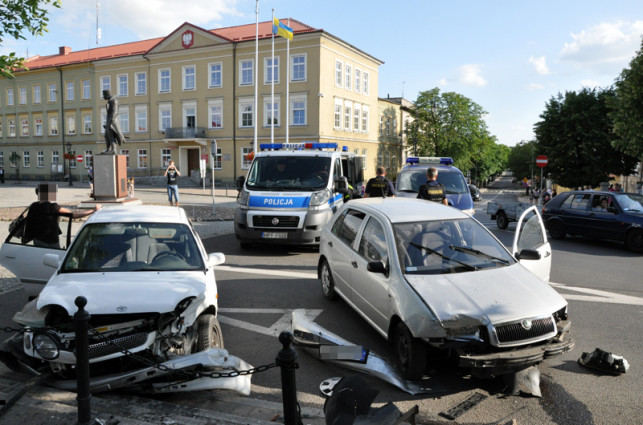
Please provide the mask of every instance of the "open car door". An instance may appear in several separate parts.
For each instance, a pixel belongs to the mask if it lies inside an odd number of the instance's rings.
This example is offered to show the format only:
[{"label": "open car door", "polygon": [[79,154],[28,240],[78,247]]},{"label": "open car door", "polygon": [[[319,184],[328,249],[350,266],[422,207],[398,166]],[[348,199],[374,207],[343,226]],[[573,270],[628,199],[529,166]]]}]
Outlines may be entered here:
[{"label": "open car door", "polygon": [[551,248],[546,235],[544,224],[536,206],[532,206],[523,212],[518,221],[512,249],[512,253],[520,262],[525,267],[544,281],[549,282],[551,267]]},{"label": "open car door", "polygon": [[56,254],[62,259],[71,241],[72,224],[71,214],[60,214],[60,220],[59,227],[62,233],[59,237],[61,249],[40,247],[34,246],[33,240],[23,244],[22,238],[17,235],[22,235],[20,226],[14,229],[9,234],[0,248],[0,264],[12,272],[17,277],[24,287],[28,296],[36,296],[42,289],[56,269],[43,264],[43,259],[46,254]]}]

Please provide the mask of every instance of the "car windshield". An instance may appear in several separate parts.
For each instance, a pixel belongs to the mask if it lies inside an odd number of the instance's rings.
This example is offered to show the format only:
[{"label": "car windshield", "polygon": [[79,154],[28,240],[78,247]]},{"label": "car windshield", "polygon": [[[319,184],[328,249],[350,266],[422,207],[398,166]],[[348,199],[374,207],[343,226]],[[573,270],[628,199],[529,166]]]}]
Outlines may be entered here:
[{"label": "car windshield", "polygon": [[456,273],[508,266],[516,262],[500,242],[492,236],[490,232],[472,218],[463,219],[419,222],[394,224],[394,230],[398,257],[404,274],[435,274]]},{"label": "car windshield", "polygon": [[270,156],[266,157],[256,157],[249,171],[246,185],[250,189],[273,190],[318,190],[326,187],[328,182],[331,161],[330,157],[306,156]]},{"label": "car windshield", "polygon": [[187,225],[171,223],[96,223],[84,226],[74,241],[61,268],[61,273],[88,272],[154,271],[175,271],[204,270],[204,264],[194,237]]},{"label": "car windshield", "polygon": [[[396,190],[406,192],[419,192],[419,186],[427,182],[426,175],[426,168],[416,168],[402,171],[397,178],[397,185]],[[437,179],[439,183],[443,185],[447,193],[469,193],[468,187],[462,175],[456,171],[439,170]]]},{"label": "car windshield", "polygon": [[643,213],[643,195],[628,193],[624,194],[615,194],[618,203],[625,212]]}]

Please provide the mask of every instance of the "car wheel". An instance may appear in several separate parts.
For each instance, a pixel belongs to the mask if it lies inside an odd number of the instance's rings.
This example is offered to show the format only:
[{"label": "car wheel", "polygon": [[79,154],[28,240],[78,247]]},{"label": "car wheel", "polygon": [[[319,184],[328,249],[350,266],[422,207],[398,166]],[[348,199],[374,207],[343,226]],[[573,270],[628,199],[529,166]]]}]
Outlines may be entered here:
[{"label": "car wheel", "polygon": [[218,320],[214,314],[204,314],[198,318],[196,324],[197,328],[196,351],[197,352],[203,351],[209,348],[224,348],[224,346],[221,328]]},{"label": "car wheel", "polygon": [[329,300],[336,300],[338,296],[335,290],[334,282],[330,268],[328,262],[324,259],[322,262],[320,270],[320,278],[322,291],[325,297]]},{"label": "car wheel", "polygon": [[427,352],[426,347],[421,340],[414,338],[404,323],[401,322],[396,325],[394,336],[394,348],[396,361],[404,377],[410,380],[417,380],[421,379],[426,368],[427,360]]},{"label": "car wheel", "polygon": [[502,229],[506,229],[508,226],[508,219],[505,213],[501,211],[497,214],[496,219],[496,223],[498,228]]},{"label": "car wheel", "polygon": [[547,229],[549,232],[550,237],[553,239],[561,239],[565,237],[566,233],[564,229],[564,226],[560,221],[554,220],[548,223]]},{"label": "car wheel", "polygon": [[640,253],[643,252],[643,231],[639,230],[632,230],[627,234],[625,242],[627,248],[632,251]]}]

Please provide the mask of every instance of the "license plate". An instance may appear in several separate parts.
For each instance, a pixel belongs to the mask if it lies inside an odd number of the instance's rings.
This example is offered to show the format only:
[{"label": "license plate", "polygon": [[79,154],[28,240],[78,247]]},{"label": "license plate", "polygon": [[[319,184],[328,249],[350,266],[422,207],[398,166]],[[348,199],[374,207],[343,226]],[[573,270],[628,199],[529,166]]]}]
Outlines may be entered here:
[{"label": "license plate", "polygon": [[263,232],[262,234],[262,238],[265,239],[287,239],[287,232]]}]

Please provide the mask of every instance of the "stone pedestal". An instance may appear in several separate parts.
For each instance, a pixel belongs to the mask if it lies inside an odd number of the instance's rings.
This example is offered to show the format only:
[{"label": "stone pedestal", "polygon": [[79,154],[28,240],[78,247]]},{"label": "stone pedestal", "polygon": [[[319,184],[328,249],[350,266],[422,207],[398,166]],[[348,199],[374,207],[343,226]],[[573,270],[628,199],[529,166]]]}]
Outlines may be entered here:
[{"label": "stone pedestal", "polygon": [[121,200],[127,197],[127,177],[126,156],[122,155],[104,154],[96,154],[94,157],[94,199],[97,201],[116,201]]}]

